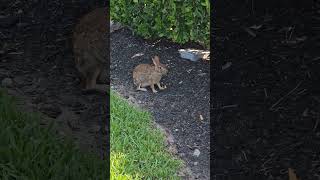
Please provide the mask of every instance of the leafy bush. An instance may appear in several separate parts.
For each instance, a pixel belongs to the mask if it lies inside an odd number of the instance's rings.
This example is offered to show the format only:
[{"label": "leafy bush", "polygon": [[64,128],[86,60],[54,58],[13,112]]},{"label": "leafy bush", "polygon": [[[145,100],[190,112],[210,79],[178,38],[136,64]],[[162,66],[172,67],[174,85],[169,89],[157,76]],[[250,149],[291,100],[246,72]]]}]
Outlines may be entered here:
[{"label": "leafy bush", "polygon": [[110,2],[111,10],[111,18],[116,21],[120,22],[132,28],[137,34],[147,38],[165,37],[171,39],[175,42],[181,43],[185,43],[189,41],[198,42],[208,47],[209,47],[210,31],[210,4],[209,0],[132,0],[118,0]]}]

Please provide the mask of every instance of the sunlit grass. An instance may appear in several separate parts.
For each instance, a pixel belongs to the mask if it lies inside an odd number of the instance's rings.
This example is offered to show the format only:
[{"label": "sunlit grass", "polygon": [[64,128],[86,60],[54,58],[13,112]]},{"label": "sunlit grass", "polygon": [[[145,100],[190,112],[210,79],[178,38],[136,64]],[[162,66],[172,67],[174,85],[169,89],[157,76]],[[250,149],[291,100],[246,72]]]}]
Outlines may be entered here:
[{"label": "sunlit grass", "polygon": [[166,151],[164,143],[164,137],[159,130],[152,127],[151,122],[151,117],[150,113],[141,110],[129,104],[114,92],[111,92],[110,110],[111,122],[110,147],[111,145],[111,179],[180,179],[176,174],[182,164],[180,160],[177,159]]}]

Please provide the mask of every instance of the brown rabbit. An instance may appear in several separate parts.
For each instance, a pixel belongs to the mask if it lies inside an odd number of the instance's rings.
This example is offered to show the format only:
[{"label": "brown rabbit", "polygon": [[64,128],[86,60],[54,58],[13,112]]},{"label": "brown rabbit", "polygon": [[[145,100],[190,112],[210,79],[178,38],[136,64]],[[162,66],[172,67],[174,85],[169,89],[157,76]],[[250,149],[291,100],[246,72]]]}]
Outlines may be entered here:
[{"label": "brown rabbit", "polygon": [[153,62],[153,64],[141,64],[135,67],[134,71],[133,72],[133,79],[134,83],[137,87],[137,90],[146,91],[148,90],[144,87],[150,86],[154,94],[155,93],[157,92],[155,89],[154,85],[156,84],[159,88],[161,90],[165,89],[167,87],[163,87],[160,85],[160,81],[163,75],[165,75],[168,73],[168,69],[166,65],[161,63],[160,64],[160,60],[158,56],[154,56],[154,58],[152,58]]},{"label": "brown rabbit", "polygon": [[[104,8],[98,8],[92,11],[81,18],[79,22],[76,26],[73,32],[73,47],[75,62],[76,67],[80,73],[81,82],[82,86],[85,90],[96,90],[106,92],[109,90],[109,86],[107,84],[109,81],[109,77],[107,68],[109,67],[109,59],[107,51],[107,26],[108,20],[107,14],[107,10],[104,6]],[[97,80],[101,82],[98,83],[105,83],[103,84],[97,84]]]}]

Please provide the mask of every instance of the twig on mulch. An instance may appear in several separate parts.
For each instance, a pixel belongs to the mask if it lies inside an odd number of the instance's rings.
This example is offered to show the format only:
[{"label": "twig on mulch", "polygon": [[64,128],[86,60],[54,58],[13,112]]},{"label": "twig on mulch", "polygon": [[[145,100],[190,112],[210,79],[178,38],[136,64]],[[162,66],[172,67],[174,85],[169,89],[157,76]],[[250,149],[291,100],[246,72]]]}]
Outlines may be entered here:
[{"label": "twig on mulch", "polygon": [[256,35],[253,31],[246,27],[242,26],[241,28],[245,31],[250,35],[253,37],[256,37]]},{"label": "twig on mulch", "polygon": [[234,104],[230,105],[226,105],[221,107],[213,108],[213,110],[222,110],[230,108],[237,108],[238,106],[238,104]]},{"label": "twig on mulch", "polygon": [[280,98],[277,102],[272,105],[272,106],[268,109],[272,111],[276,109],[274,108],[279,104],[285,99],[290,96],[293,92],[297,90],[297,88],[301,85],[302,81],[300,81],[297,86],[284,96]]}]

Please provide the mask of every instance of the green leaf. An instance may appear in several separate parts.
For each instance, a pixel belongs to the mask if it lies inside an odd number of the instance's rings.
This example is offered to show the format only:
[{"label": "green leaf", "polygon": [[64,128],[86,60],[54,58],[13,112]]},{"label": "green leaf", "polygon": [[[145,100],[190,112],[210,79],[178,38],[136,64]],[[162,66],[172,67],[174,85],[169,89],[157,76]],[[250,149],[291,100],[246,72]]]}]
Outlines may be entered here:
[{"label": "green leaf", "polygon": [[[176,42],[195,41],[207,41],[209,38],[210,4],[210,0],[196,0],[192,1],[178,0],[135,0],[131,1],[121,0],[110,2],[111,10],[111,17],[133,28],[134,32],[137,33],[145,38],[151,37],[163,37],[171,39]],[[176,27],[172,29],[171,27]]]}]

